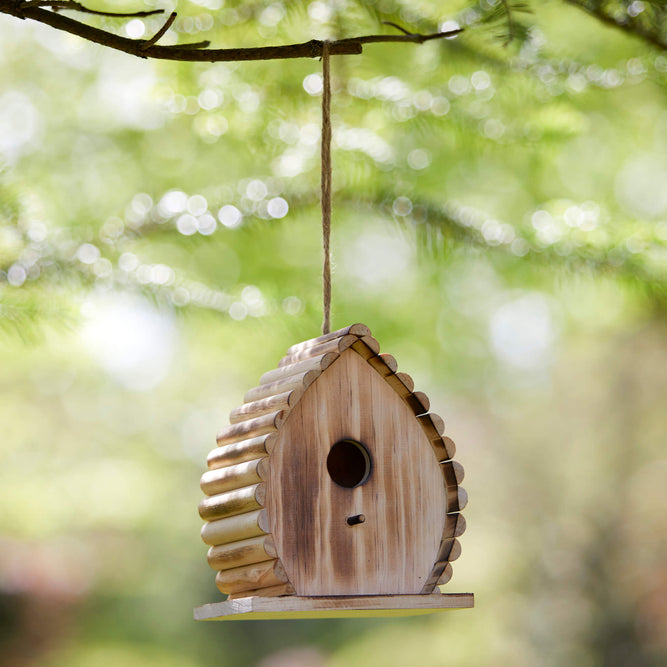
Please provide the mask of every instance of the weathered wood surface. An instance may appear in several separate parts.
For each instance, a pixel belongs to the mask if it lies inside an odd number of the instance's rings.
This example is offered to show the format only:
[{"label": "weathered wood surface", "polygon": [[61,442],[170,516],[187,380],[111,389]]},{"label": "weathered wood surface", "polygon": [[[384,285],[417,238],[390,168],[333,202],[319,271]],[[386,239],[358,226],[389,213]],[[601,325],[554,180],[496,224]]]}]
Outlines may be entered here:
[{"label": "weathered wood surface", "polygon": [[[272,455],[267,485],[267,510],[278,553],[297,595],[404,594],[419,593],[429,576],[437,556],[445,521],[446,493],[441,472],[434,459],[432,446],[410,408],[358,354],[348,349],[309,389],[291,412],[282,428]],[[333,482],[327,473],[326,459],[332,445],[340,440],[352,438],[366,446],[373,462],[373,469],[367,482],[353,489],[344,488]],[[367,520],[361,525],[348,526],[346,518],[363,513]]]},{"label": "weathered wood surface", "polygon": [[357,323],[339,330],[313,338],[291,346],[287,351],[287,355],[291,355],[299,352],[303,350],[349,334],[352,334],[358,337],[370,336],[371,332],[369,328],[363,324]]},{"label": "weathered wood surface", "polygon": [[205,498],[199,503],[199,513],[202,519],[210,521],[248,512],[264,507],[266,500],[266,487],[264,483],[254,485],[219,494]]},{"label": "weathered wood surface", "polygon": [[[452,460],[456,445],[444,434],[444,420],[429,411],[431,402],[423,392],[414,392],[414,383],[409,374],[398,372],[396,360],[389,354],[379,354],[379,345],[365,325],[354,325],[291,347],[276,369],[261,376],[260,385],[246,393],[244,404],[230,413],[230,425],[217,434],[219,446],[208,455],[209,470],[201,477],[202,490],[211,496],[200,503],[200,515],[210,522],[202,528],[202,539],[213,548],[209,552],[211,567],[235,569],[281,555],[289,534],[307,535],[330,529],[332,515],[344,508],[345,519],[363,513],[373,524],[390,523],[394,530],[365,542],[369,525],[351,526],[345,521],[345,530],[358,530],[354,535],[338,528],[319,545],[325,551],[302,559],[300,582],[293,587],[300,594],[307,590],[309,595],[360,593],[431,593],[461,549],[455,538],[463,533],[466,524],[459,512],[467,503],[467,493],[457,485],[463,480],[463,466]],[[373,461],[382,461],[383,474],[396,465],[376,493],[374,513],[345,502],[345,495],[363,501],[365,484],[352,490],[335,485],[321,464],[315,476],[319,481],[310,489],[313,459],[323,460],[336,439],[352,438],[368,446],[370,436],[395,443],[374,445]],[[403,556],[401,575],[390,574],[388,585],[363,574],[363,563],[375,562],[375,572],[384,572],[397,542],[403,550],[425,554],[419,530],[405,525],[430,523],[436,527],[430,530],[431,570],[409,589],[396,589],[396,579],[407,579],[419,568],[414,556]],[[437,470],[430,484],[445,496],[435,500],[428,484],[415,493],[411,486],[399,480],[400,494],[414,495],[407,502],[424,504],[410,512],[398,501],[391,517],[386,502],[401,476],[396,461],[408,449],[399,444],[418,441],[420,463],[404,462],[407,477],[419,477],[423,470]],[[270,588],[287,592],[295,582],[288,557],[284,581],[245,586],[236,597]],[[276,506],[287,506],[294,495],[294,508],[275,519],[270,489],[283,494]],[[336,564],[337,569],[322,588],[312,587],[319,571]],[[332,488],[325,495],[331,503],[328,515],[320,495],[322,481]],[[302,451],[285,455],[286,438],[298,443]],[[359,396],[365,391],[371,399],[360,409]],[[263,545],[272,544],[270,533],[278,535],[278,543],[267,551]],[[317,498],[320,510],[309,508],[308,497]],[[417,426],[410,435],[405,431],[407,422]],[[375,466],[370,477],[380,475]],[[313,433],[318,443],[313,450]],[[424,516],[424,508],[434,515]],[[354,378],[346,377],[352,368]],[[433,455],[440,465],[433,466]]]},{"label": "weathered wood surface", "polygon": [[213,495],[236,489],[242,487],[251,485],[261,482],[266,472],[268,457],[263,458],[245,462],[230,466],[207,471],[202,476],[200,480],[200,486],[203,492],[208,495]]},{"label": "weathered wood surface", "polygon": [[267,620],[276,619],[366,617],[406,616],[433,613],[448,610],[473,608],[474,604],[474,596],[470,593],[446,594],[437,593],[429,595],[342,596],[336,597],[251,597],[204,605],[193,610],[195,620]]},{"label": "weathered wood surface", "polygon": [[277,437],[276,432],[271,432],[263,435],[217,447],[210,452],[207,458],[207,464],[210,469],[215,469],[238,464],[263,457],[271,453],[272,449]]},{"label": "weathered wood surface", "polygon": [[201,529],[202,540],[208,545],[212,546],[234,542],[261,535],[269,532],[268,518],[265,510],[261,509],[221,519],[208,522]]},{"label": "weathered wood surface", "polygon": [[279,560],[275,559],[222,571],[216,574],[216,585],[222,593],[237,593],[248,590],[255,590],[288,583],[288,579],[284,569]]},{"label": "weathered wood surface", "polygon": [[226,570],[242,566],[265,561],[277,557],[275,546],[272,536],[268,534],[250,538],[237,542],[213,546],[208,551],[207,558],[209,566],[215,570]]}]

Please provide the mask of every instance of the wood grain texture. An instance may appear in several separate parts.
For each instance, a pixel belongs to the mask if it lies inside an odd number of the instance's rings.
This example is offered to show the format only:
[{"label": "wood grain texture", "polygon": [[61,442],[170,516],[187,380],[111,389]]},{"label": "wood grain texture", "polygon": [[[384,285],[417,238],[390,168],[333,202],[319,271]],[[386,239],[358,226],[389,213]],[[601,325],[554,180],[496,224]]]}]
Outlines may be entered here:
[{"label": "wood grain texture", "polygon": [[263,435],[276,431],[282,423],[284,419],[284,411],[278,411],[260,417],[224,427],[218,434],[216,439],[219,446],[220,446]]},{"label": "wood grain texture", "polygon": [[287,355],[295,354],[305,349],[348,334],[353,334],[359,337],[371,335],[370,329],[362,324],[358,323],[347,327],[293,345],[287,351]]},{"label": "wood grain texture", "polygon": [[309,618],[342,618],[407,616],[425,614],[457,609],[466,609],[474,607],[474,595],[469,593],[439,594],[427,595],[404,595],[317,597],[246,597],[239,599],[204,605],[194,610],[194,620],[271,620]]},{"label": "wood grain texture", "polygon": [[331,352],[313,358],[300,361],[277,368],[267,372],[260,378],[260,385],[269,384],[282,380],[286,378],[313,370],[317,370],[322,371],[329,367],[338,357],[338,353]]},{"label": "wood grain texture", "polygon": [[216,448],[210,452],[207,458],[207,464],[210,469],[215,469],[229,466],[260,458],[271,453],[272,449],[277,437],[275,431],[264,435],[221,446]]},{"label": "wood grain texture", "polygon": [[260,589],[288,583],[284,568],[278,559],[275,559],[218,572],[215,579],[216,585],[222,593],[238,593],[243,591]]},{"label": "wood grain texture", "polygon": [[[440,468],[428,439],[408,406],[376,372],[355,351],[348,349],[305,393],[282,427],[272,455],[267,486],[267,510],[278,553],[297,595],[415,594],[421,591],[436,560],[445,523],[446,492]],[[372,472],[367,482],[353,489],[338,486],[327,474],[326,461],[331,446],[342,439],[352,439],[366,446],[372,460]],[[363,513],[367,520],[361,525],[348,526],[346,518]]]},{"label": "wood grain texture", "polygon": [[262,384],[248,391],[243,400],[248,403],[263,399],[271,396],[289,391],[299,387],[306,388],[319,377],[322,371],[318,369],[316,370],[309,370],[272,382]]},{"label": "wood grain texture", "polygon": [[277,557],[274,543],[271,535],[267,534],[227,544],[213,546],[208,550],[207,558],[209,566],[215,570],[226,570],[242,566],[265,561]]},{"label": "wood grain texture", "polygon": [[202,499],[199,504],[199,513],[202,519],[210,521],[248,512],[262,508],[266,501],[266,488],[264,482],[254,485],[219,494]]},{"label": "wood grain texture", "polygon": [[246,486],[252,485],[262,481],[260,462],[265,461],[266,457],[263,459],[257,459],[222,468],[207,471],[201,476],[200,483],[200,487],[205,494],[210,496]]},{"label": "wood grain texture", "polygon": [[265,510],[261,509],[221,519],[208,522],[201,529],[202,540],[208,545],[212,546],[230,543],[261,535],[269,532],[268,518]]},{"label": "wood grain texture", "polygon": [[305,390],[304,386],[300,386],[288,391],[245,404],[236,408],[231,411],[229,419],[231,424],[239,423],[247,420],[256,418],[269,413],[284,410],[288,410],[296,404]]}]

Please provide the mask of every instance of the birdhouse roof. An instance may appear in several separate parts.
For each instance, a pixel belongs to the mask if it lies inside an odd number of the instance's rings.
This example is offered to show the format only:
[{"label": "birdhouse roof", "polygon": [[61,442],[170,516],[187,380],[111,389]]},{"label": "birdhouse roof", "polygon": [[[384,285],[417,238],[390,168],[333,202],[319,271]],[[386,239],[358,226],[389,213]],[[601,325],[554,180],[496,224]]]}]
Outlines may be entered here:
[{"label": "birdhouse roof", "polygon": [[[369,364],[411,410],[429,442],[443,477],[446,494],[446,519],[437,559],[422,592],[430,593],[436,585],[446,583],[451,576],[450,562],[459,556],[460,546],[456,539],[464,530],[465,522],[459,513],[467,502],[467,494],[459,486],[464,470],[454,459],[455,443],[444,434],[444,423],[441,417],[429,411],[430,403],[426,394],[414,390],[414,382],[408,374],[398,371],[396,360],[389,354],[380,354],[379,344],[364,324],[355,325],[291,346],[275,369],[262,375],[259,385],[246,393],[243,404],[230,412],[230,423],[217,434],[217,447],[208,456],[209,471],[202,476],[201,487],[208,497],[200,503],[200,514],[208,523],[202,528],[202,537],[209,546],[209,565],[219,571],[216,581],[220,590],[238,597],[254,594],[253,587],[264,595],[293,593],[279,560],[269,529],[266,513],[266,484],[272,451],[277,442],[281,428],[310,386],[345,353],[354,352]],[[257,576],[245,571],[263,565],[271,570]]]}]

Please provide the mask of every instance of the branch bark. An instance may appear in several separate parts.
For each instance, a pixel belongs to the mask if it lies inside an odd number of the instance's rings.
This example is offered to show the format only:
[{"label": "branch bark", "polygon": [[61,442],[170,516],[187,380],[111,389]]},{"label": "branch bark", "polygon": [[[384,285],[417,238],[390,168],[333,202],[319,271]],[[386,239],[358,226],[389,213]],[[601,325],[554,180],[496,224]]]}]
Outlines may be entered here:
[{"label": "branch bark", "polygon": [[[155,43],[167,31],[163,28],[150,40],[126,38],[80,22],[45,8],[52,7],[57,10],[69,9],[108,16],[110,14],[82,8],[78,3],[63,0],[57,1],[23,0],[0,0],[0,13],[8,14],[21,19],[30,19],[78,36],[89,41],[142,58],[150,58],[168,60],[206,62],[264,60],[321,57],[323,40],[311,40],[304,43],[279,46],[215,49],[208,49],[209,42],[168,46],[161,46]],[[429,40],[453,37],[463,30],[462,29],[429,34],[409,33],[398,35],[369,35],[343,39],[329,42],[329,55],[349,55],[362,53],[362,44],[382,42],[403,42],[422,43]],[[146,12],[130,13],[115,16],[146,16]],[[170,17],[167,28],[174,20]]]}]

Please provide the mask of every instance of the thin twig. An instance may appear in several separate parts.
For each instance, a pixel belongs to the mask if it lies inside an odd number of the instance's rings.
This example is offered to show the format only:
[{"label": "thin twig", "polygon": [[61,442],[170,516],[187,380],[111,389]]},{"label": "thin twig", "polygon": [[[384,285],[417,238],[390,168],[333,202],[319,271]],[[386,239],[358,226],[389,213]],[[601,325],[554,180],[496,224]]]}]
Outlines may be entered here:
[{"label": "thin twig", "polygon": [[171,27],[177,16],[177,14],[174,10],[167,19],[163,26],[159,29],[151,39],[145,41],[140,47],[141,50],[144,51],[154,45],[167,31]]},{"label": "thin twig", "polygon": [[407,30],[399,25],[393,22],[389,21],[382,21],[383,24],[386,25],[393,27],[397,29],[407,35],[414,34],[412,33],[411,33]]},{"label": "thin twig", "polygon": [[[281,46],[217,49],[208,49],[209,42],[163,46],[154,43],[156,39],[148,40],[148,45],[146,40],[126,38],[83,23],[40,6],[42,0],[23,2],[15,0],[0,0],[0,12],[23,19],[27,18],[49,25],[53,28],[73,34],[95,43],[139,57],[181,61],[215,62],[307,58],[318,58],[322,56],[322,40],[313,40],[304,43]],[[401,35],[369,35],[333,41],[329,43],[329,55],[346,55],[361,54],[362,44],[381,42],[403,42],[422,43],[429,40],[451,37],[461,32],[461,29],[424,35],[408,33]],[[132,13],[123,16],[139,16],[143,13]],[[67,3],[69,8],[78,3]],[[58,0],[64,4],[66,0]]]}]

